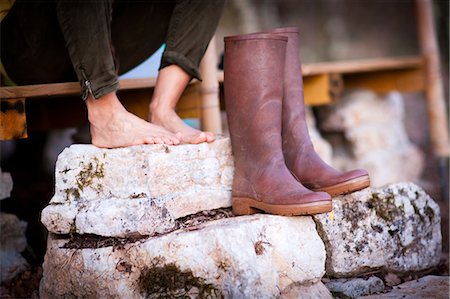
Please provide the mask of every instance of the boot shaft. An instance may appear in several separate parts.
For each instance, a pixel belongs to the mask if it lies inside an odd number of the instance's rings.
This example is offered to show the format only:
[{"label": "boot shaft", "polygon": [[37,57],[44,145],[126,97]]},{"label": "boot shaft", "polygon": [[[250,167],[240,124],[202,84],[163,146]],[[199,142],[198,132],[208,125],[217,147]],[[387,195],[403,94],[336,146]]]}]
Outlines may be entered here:
[{"label": "boot shaft", "polygon": [[224,71],[224,83],[225,101],[232,145],[236,162],[245,161],[253,158],[258,159],[259,163],[268,163],[274,159],[282,159],[281,146],[281,121],[283,90],[284,69],[287,38],[286,37],[269,34],[260,34],[258,35],[249,35],[226,37],[225,42]]},{"label": "boot shaft", "polygon": [[305,150],[313,150],[313,146],[309,134],[306,122],[302,71],[301,69],[300,52],[299,33],[297,28],[292,27],[273,29],[270,33],[288,38],[286,49],[286,56],[284,72],[284,89],[282,121],[282,131],[283,149],[286,161],[290,164],[298,155],[304,153],[298,151],[299,147]]},{"label": "boot shaft", "polygon": [[290,97],[295,96],[298,98],[300,93],[303,103],[303,85],[301,65],[300,57],[299,32],[297,28],[293,27],[289,27],[285,28],[278,28],[269,32],[280,36],[284,36],[288,38],[286,49],[286,53],[284,83],[284,87],[285,97]]}]

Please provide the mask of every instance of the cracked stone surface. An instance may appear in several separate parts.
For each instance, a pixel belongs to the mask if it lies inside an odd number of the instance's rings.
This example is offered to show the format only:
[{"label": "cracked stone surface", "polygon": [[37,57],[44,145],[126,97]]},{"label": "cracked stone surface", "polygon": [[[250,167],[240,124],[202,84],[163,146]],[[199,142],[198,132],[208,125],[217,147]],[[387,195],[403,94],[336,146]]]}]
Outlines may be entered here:
[{"label": "cracked stone surface", "polygon": [[[109,246],[101,248],[67,249],[62,247],[69,240],[57,238],[53,233],[49,237],[40,290],[40,295],[44,298],[65,298],[69,297],[100,298],[156,298],[182,296],[197,298],[200,294],[214,298],[274,298],[283,294],[287,298],[317,298],[314,294],[325,294],[323,298],[332,298],[319,280],[324,275],[325,257],[325,247],[315,228],[315,224],[311,217],[286,217],[267,215],[255,215],[228,218],[208,222],[197,226],[156,237],[143,239],[118,246]],[[60,271],[62,264],[65,271]]]},{"label": "cracked stone surface", "polygon": [[171,146],[161,145],[147,145],[116,149],[101,149],[91,145],[72,145],[61,153],[56,164],[55,177],[55,193],[48,206],[43,210],[41,220],[50,232],[60,234],[77,233],[84,234],[88,233],[103,236],[125,237],[131,235],[150,235],[170,231],[174,226],[174,220],[187,215],[194,214],[205,209],[214,209],[231,206],[231,188],[233,172],[233,164],[229,138],[220,138],[216,141],[208,144]]},{"label": "cracked stone surface", "polygon": [[373,271],[384,270],[395,273],[401,273],[425,270],[437,265],[440,259],[442,242],[440,226],[440,213],[438,205],[417,185],[410,183],[398,183],[382,188],[370,188],[344,196],[333,198],[333,214],[327,215],[322,214],[314,216],[320,236],[325,243],[327,252],[326,273],[332,277],[352,277]]}]

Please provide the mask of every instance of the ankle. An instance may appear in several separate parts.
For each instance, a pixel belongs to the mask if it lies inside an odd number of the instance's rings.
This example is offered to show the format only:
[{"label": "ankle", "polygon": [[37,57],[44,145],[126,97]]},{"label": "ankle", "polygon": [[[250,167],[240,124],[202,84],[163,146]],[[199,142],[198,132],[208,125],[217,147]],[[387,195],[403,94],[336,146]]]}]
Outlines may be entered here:
[{"label": "ankle", "polygon": [[116,96],[115,92],[111,92],[97,99],[94,99],[91,94],[86,101],[88,112],[88,119],[91,124],[93,124],[108,121],[119,112],[125,109]]},{"label": "ankle", "polygon": [[149,110],[150,108],[150,112],[151,118],[163,119],[169,115],[175,113],[175,108],[167,104],[163,101],[153,100],[150,105]]}]

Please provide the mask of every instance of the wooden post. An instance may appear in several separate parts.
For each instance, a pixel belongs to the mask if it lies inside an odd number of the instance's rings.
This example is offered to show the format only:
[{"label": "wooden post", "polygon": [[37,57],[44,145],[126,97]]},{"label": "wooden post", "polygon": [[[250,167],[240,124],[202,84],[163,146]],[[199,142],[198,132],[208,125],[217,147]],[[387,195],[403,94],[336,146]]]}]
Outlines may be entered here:
[{"label": "wooden post", "polygon": [[436,38],[436,34],[433,22],[432,0],[416,0],[417,18],[417,23],[421,50],[425,65],[426,83],[426,97],[431,139],[434,154],[439,157],[448,157],[450,153],[449,135],[443,87],[440,69],[440,60],[438,46]]},{"label": "wooden post", "polygon": [[217,61],[216,54],[215,37],[213,37],[203,58],[200,64],[200,73],[202,77],[202,83],[201,81],[200,91],[202,106],[201,118],[202,130],[203,130],[215,133],[222,133],[222,128],[220,112],[219,87],[217,72]]}]

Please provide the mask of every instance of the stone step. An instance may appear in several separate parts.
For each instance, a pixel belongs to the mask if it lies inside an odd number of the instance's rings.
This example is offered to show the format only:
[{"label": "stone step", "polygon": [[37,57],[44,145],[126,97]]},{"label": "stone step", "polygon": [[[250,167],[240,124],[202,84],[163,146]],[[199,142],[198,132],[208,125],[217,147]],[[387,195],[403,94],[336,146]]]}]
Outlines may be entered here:
[{"label": "stone step", "polygon": [[52,233],[49,237],[47,251],[43,267],[44,273],[39,294],[44,298],[169,298],[188,296],[206,298],[274,298],[283,294],[292,296],[300,292],[309,292],[312,298],[333,298],[320,281],[325,272],[325,248],[315,228],[315,224],[311,217],[286,217],[267,215],[255,215],[221,219],[192,228],[177,231],[158,237],[141,239],[137,241],[110,246],[96,248],[106,241],[88,245],[95,248],[72,249],[66,247],[80,247],[75,244],[71,246],[67,239],[60,239]]},{"label": "stone step", "polygon": [[175,226],[175,219],[201,211],[231,206],[231,187],[233,172],[233,164],[229,138],[220,138],[213,143],[196,145],[169,146],[163,145],[149,145],[115,149],[101,149],[91,145],[73,145],[62,152],[57,160],[55,174],[55,193],[49,204],[42,212],[42,222],[50,232],[58,234],[78,233],[83,234],[87,233],[105,236],[125,237],[131,235],[148,235],[159,234],[173,230]]},{"label": "stone step", "polygon": [[396,183],[383,188],[370,188],[333,199],[333,217],[323,214],[314,216],[319,234],[325,243],[327,254],[327,275],[334,277],[352,277],[372,271],[384,271],[396,273],[404,273],[424,270],[437,265],[440,259],[442,243],[439,206],[417,185],[410,183]]},{"label": "stone step", "polygon": [[233,168],[229,139],[224,138],[210,144],[169,147],[163,145],[141,146],[115,150],[100,149],[87,145],[72,146],[60,155],[56,170],[56,192],[48,207],[42,213],[42,221],[50,232],[40,293],[49,298],[76,297],[115,298],[153,298],[181,296],[197,297],[202,296],[233,298],[301,298],[302,294],[310,294],[310,298],[332,298],[321,279],[324,274],[329,278],[350,278],[383,271],[401,276],[430,269],[439,263],[441,248],[440,215],[439,206],[419,187],[411,183],[399,183],[379,188],[370,188],[333,199],[333,212],[314,216],[292,217],[261,215],[234,217],[229,209]]}]

